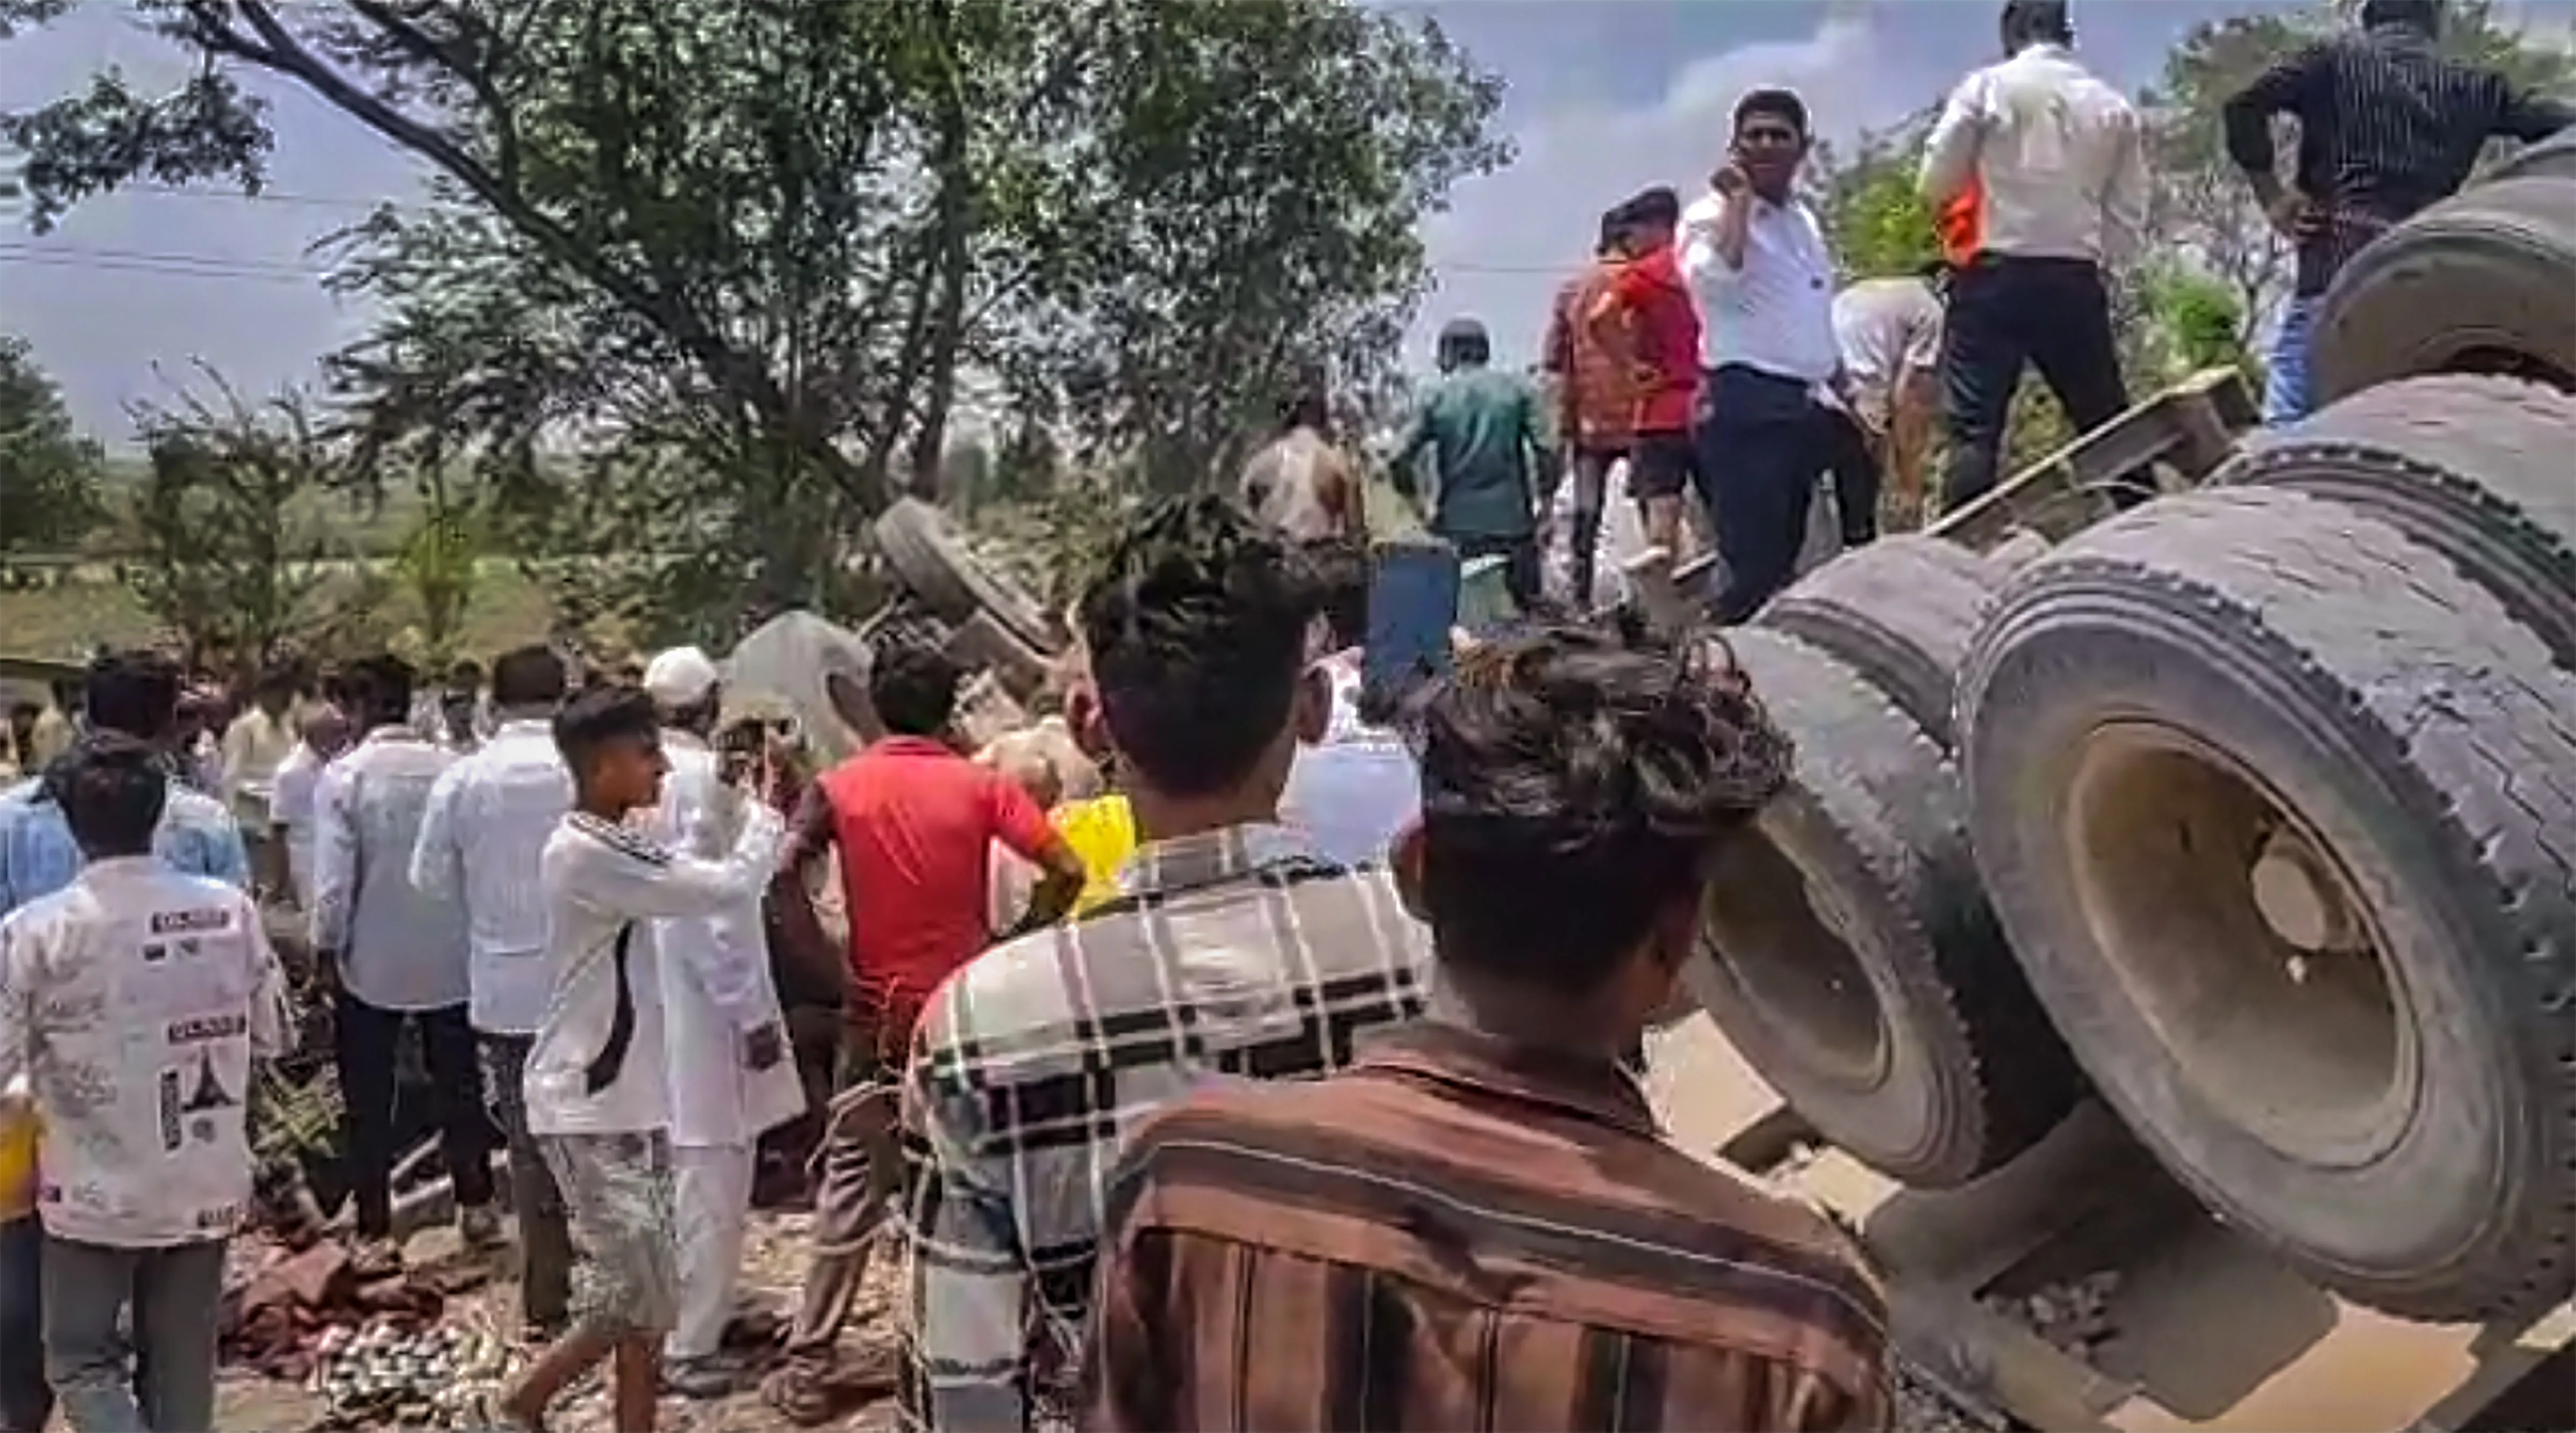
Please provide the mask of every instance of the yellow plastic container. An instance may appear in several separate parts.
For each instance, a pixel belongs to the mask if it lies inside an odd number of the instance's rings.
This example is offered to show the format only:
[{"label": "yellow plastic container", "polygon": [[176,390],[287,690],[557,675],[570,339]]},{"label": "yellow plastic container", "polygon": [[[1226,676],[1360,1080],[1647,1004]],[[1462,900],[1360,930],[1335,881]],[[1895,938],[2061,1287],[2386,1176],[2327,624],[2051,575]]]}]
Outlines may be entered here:
[{"label": "yellow plastic container", "polygon": [[33,1211],[37,1193],[37,1153],[41,1124],[23,1076],[0,1092],[0,1220],[15,1220]]}]

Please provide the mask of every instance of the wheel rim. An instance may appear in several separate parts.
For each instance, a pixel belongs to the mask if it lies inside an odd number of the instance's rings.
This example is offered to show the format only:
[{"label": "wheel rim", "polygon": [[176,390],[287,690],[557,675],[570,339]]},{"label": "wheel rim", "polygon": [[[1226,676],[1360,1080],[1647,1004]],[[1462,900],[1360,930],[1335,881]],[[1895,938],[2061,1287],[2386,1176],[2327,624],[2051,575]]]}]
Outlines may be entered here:
[{"label": "wheel rim", "polygon": [[1726,844],[1713,871],[1702,929],[1702,953],[1725,973],[1779,1046],[1838,1084],[1868,1088],[1884,1080],[1889,1057],[1887,1019],[1874,987],[1844,932],[1849,928],[1792,859],[1760,827]]},{"label": "wheel rim", "polygon": [[2118,722],[2095,729],[2082,749],[2061,826],[2083,916],[2113,978],[2169,1057],[2174,1075],[2219,1115],[2287,1156],[2318,1167],[2356,1167],[2384,1151],[2404,1132],[2419,1053],[2386,942],[2346,867],[2297,810],[2240,763],[2187,734],[2150,722]]}]

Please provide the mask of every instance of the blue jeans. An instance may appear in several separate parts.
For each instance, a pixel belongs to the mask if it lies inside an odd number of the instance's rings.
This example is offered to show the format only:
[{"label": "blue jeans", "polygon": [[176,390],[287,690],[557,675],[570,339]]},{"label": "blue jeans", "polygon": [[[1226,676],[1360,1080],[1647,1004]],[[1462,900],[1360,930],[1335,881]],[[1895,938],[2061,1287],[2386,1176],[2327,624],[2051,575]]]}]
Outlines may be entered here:
[{"label": "blue jeans", "polygon": [[2309,358],[2314,321],[2324,295],[2293,296],[2284,305],[2268,359],[2268,374],[2264,400],[2263,423],[2268,427],[2280,427],[2303,420],[2312,410],[2312,395]]}]

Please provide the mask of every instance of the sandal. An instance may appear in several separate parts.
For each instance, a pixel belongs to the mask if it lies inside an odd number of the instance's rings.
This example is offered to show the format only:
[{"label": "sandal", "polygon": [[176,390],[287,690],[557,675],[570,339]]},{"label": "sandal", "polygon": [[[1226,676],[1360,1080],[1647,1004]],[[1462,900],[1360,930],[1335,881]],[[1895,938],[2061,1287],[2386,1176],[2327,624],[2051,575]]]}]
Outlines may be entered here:
[{"label": "sandal", "polygon": [[829,1421],[838,1411],[838,1400],[831,1389],[829,1369],[790,1365],[773,1373],[761,1383],[760,1392],[763,1402],[787,1422],[800,1427],[813,1427]]}]

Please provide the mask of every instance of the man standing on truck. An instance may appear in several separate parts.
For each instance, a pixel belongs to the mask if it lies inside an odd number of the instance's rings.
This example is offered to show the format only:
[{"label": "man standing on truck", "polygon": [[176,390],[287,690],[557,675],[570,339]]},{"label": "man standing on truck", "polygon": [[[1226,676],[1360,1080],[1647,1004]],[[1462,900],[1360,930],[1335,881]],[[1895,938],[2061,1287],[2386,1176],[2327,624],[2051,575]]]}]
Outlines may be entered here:
[{"label": "man standing on truck", "polygon": [[1681,272],[1676,242],[1682,209],[1677,193],[1660,186],[1629,199],[1614,213],[1630,259],[1584,317],[1598,342],[1622,345],[1633,358],[1634,385],[1629,455],[1631,488],[1643,510],[1648,545],[1680,558],[1683,494],[1697,470],[1690,429],[1701,383],[1702,318]]},{"label": "man standing on truck", "polygon": [[1538,417],[1539,404],[1530,384],[1519,375],[1490,368],[1491,342],[1481,322],[1461,318],[1446,324],[1438,339],[1438,364],[1443,377],[1419,410],[1407,437],[1391,462],[1391,477],[1401,494],[1413,501],[1417,458],[1427,449],[1434,455],[1435,485],[1428,524],[1433,532],[1456,547],[1462,559],[1499,554],[1505,558],[1505,582],[1515,605],[1526,612],[1540,595],[1542,570],[1537,532],[1538,498],[1535,474],[1553,460]]},{"label": "man standing on truck", "polygon": [[[1695,442],[1696,472],[1725,568],[1715,612],[1721,623],[1743,622],[1793,579],[1820,473],[1826,465],[1844,378],[1832,320],[1835,261],[1819,220],[1793,189],[1810,148],[1811,126],[1804,101],[1786,89],[1756,89],[1737,102],[1729,151],[1711,178],[1711,191],[1682,215],[1681,265],[1706,325],[1700,348],[1704,390]],[[1874,512],[1875,483],[1864,504]]]},{"label": "man standing on truck", "polygon": [[[1942,494],[1944,510],[1955,510],[1993,488],[2011,401],[2026,365],[2035,366],[2080,433],[2108,424],[2128,406],[2109,310],[2109,277],[2140,252],[2149,191],[2139,118],[2127,100],[2077,62],[2066,0],[2007,0],[2000,23],[2006,60],[1971,73],[1951,95],[1929,137],[1919,180],[1924,196],[1949,219],[1974,224],[1973,235],[1951,238],[1972,255],[1952,276],[1942,359],[1948,444]],[[2124,506],[2144,499],[2146,490],[2127,484],[2117,496]],[[1979,197],[1953,219],[1952,206],[1971,192]]]},{"label": "man standing on truck", "polygon": [[[1634,358],[1619,328],[1594,328],[1586,318],[1615,284],[1627,261],[1626,236],[1617,210],[1603,214],[1593,260],[1562,290],[1553,306],[1541,366],[1556,381],[1559,417],[1557,432],[1575,487],[1570,540],[1571,591],[1577,604],[1589,604],[1594,588],[1596,558],[1611,469],[1627,454],[1634,420]],[[1546,509],[1552,513],[1555,482],[1551,481]]]},{"label": "man standing on truck", "polygon": [[[2521,91],[2500,72],[2445,57],[2437,50],[2440,0],[2366,0],[2355,30],[2308,46],[2276,64],[2226,103],[2224,119],[2228,155],[2240,167],[2276,228],[2296,248],[2297,270],[2293,296],[2284,307],[2269,359],[2264,422],[2275,427],[2305,418],[2312,403],[2308,364],[2311,324],[2334,274],[2351,256],[2387,229],[2459,190],[2491,137],[2537,141],[2576,123],[2576,109]],[[2281,185],[2270,123],[2276,114],[2295,117],[2299,131],[2294,190]]]}]

